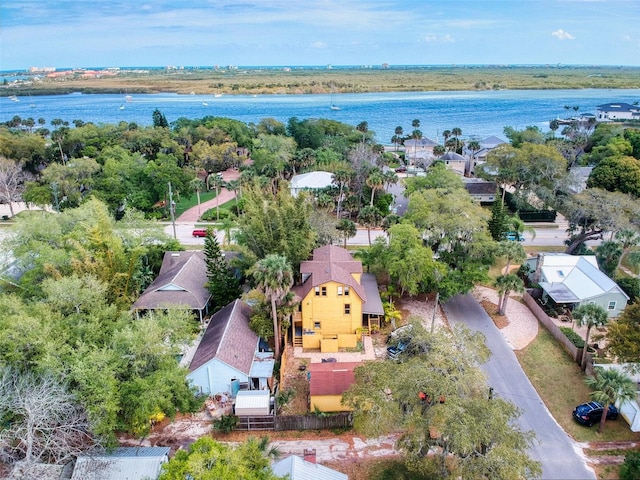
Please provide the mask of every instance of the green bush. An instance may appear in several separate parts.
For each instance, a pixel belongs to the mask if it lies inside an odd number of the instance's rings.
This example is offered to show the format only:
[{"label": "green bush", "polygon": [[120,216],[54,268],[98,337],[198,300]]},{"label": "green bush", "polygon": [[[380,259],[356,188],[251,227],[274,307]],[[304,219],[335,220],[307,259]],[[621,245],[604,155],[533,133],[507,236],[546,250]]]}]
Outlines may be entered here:
[{"label": "green bush", "polygon": [[640,478],[640,452],[632,452],[625,455],[625,460],[623,464],[620,469],[620,480],[634,480]]},{"label": "green bush", "polygon": [[278,406],[281,407],[286,405],[291,399],[295,393],[296,392],[292,389],[287,389],[287,390],[279,392],[276,396],[276,401]]},{"label": "green bush", "polygon": [[225,415],[213,420],[213,428],[217,431],[223,433],[229,433],[234,430],[238,422],[238,417],[231,415]]},{"label": "green bush", "polygon": [[575,331],[570,328],[566,327],[560,327],[560,329],[569,340],[578,348],[584,348],[584,339],[581,338]]}]

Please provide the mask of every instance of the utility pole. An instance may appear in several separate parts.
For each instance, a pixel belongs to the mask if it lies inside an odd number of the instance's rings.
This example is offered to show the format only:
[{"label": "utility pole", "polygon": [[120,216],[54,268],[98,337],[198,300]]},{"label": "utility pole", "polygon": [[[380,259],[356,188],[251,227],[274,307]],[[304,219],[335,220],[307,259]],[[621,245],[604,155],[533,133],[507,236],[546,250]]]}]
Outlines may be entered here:
[{"label": "utility pole", "polygon": [[168,182],[169,193],[170,211],[171,218],[173,229],[174,239],[177,239],[176,229],[175,222],[175,204],[173,201],[171,184],[172,183]]},{"label": "utility pole", "polygon": [[60,213],[60,208],[58,194],[58,186],[57,182],[52,182],[51,184],[51,188],[53,192],[56,208],[56,212]]}]

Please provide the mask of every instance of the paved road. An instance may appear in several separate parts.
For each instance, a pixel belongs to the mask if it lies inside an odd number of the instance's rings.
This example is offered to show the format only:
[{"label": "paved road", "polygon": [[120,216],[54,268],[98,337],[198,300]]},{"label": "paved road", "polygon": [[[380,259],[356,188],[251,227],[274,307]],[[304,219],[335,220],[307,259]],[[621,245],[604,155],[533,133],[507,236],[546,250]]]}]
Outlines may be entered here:
[{"label": "paved road", "polygon": [[443,305],[450,325],[463,324],[485,335],[488,346],[493,353],[491,359],[482,366],[488,377],[489,384],[494,388],[494,394],[504,399],[511,401],[520,407],[524,414],[517,421],[524,431],[534,430],[538,441],[529,449],[531,457],[541,462],[543,469],[542,479],[584,480],[596,478],[594,473],[586,464],[586,460],[581,451],[562,429],[551,415],[521,368],[513,352],[489,316],[471,295],[456,296]]}]

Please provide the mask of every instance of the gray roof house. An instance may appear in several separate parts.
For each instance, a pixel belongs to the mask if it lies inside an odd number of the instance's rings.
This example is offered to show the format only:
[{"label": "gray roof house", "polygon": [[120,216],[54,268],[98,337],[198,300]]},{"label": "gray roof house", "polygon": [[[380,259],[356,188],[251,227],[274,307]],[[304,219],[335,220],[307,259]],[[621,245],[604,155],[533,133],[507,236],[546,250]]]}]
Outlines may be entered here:
[{"label": "gray roof house", "polygon": [[169,447],[118,447],[113,452],[96,455],[83,455],[78,457],[71,479],[72,480],[155,480],[160,476],[162,464],[168,461]]},{"label": "gray roof house", "polygon": [[464,177],[463,180],[465,188],[472,198],[473,200],[482,204],[491,204],[494,202],[497,187],[495,182],[476,178],[470,178]]},{"label": "gray roof house", "polygon": [[473,152],[467,148],[462,152],[470,158],[467,164],[466,173],[469,175],[474,175],[476,166],[486,162],[488,154],[497,147],[503,144],[507,144],[508,142],[496,136],[490,136],[479,142],[481,149]]},{"label": "gray roof house", "polygon": [[443,155],[439,157],[439,160],[443,161],[447,167],[459,174],[464,175],[467,163],[467,159],[463,156],[453,151],[448,151]]},{"label": "gray roof house", "polygon": [[136,311],[177,308],[187,307],[198,312],[201,323],[208,310],[211,293],[204,287],[207,280],[207,269],[203,251],[182,251],[180,252],[166,252],[158,275],[133,304],[132,309]]},{"label": "gray roof house", "polygon": [[596,120],[599,121],[632,120],[640,120],[640,106],[621,102],[619,103],[609,103],[596,106]]},{"label": "gray roof house", "polygon": [[595,256],[575,256],[562,253],[546,253],[526,260],[531,272],[529,278],[540,285],[543,291],[543,300],[550,300],[559,305],[564,305],[571,309],[579,307],[580,305],[592,303],[602,306],[607,312],[610,318],[618,317],[625,309],[629,298],[621,288],[598,268]]},{"label": "gray roof house", "polygon": [[414,165],[417,163],[424,163],[424,161],[434,159],[433,148],[439,144],[428,138],[424,137],[419,139],[408,139],[404,141],[405,161],[408,165]]},{"label": "gray roof house", "polygon": [[252,312],[250,306],[240,300],[235,300],[213,315],[190,363],[187,379],[203,393],[212,395],[224,393],[234,396],[234,389],[241,387],[260,390],[269,388],[268,383],[273,374],[274,361],[273,352],[259,352],[260,338],[249,327],[250,316]]}]

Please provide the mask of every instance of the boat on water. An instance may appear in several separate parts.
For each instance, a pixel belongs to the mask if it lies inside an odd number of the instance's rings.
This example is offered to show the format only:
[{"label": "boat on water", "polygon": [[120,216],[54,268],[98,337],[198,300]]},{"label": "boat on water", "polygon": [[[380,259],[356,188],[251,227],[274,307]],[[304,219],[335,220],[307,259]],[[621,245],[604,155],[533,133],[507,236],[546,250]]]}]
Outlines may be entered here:
[{"label": "boat on water", "polygon": [[208,103],[206,102],[202,102],[203,107],[204,106],[208,106]]},{"label": "boat on water", "polygon": [[223,96],[223,93],[217,93],[213,96],[216,98],[219,98]]},{"label": "boat on water", "polygon": [[126,93],[125,98],[126,102],[130,102],[134,99],[133,98],[131,95],[127,94]]},{"label": "boat on water", "polygon": [[18,102],[20,101],[18,97],[16,95],[12,95],[8,97],[11,101]]},{"label": "boat on water", "polygon": [[330,109],[335,111],[340,110],[342,109],[338,106],[334,104],[331,104],[330,107]]},{"label": "boat on water", "polygon": [[120,110],[124,110],[125,109],[125,105],[124,104],[119,107]]},{"label": "boat on water", "polygon": [[336,111],[340,110],[340,107],[337,105],[336,104],[334,100],[334,90],[332,87],[331,95],[331,99],[330,110]]}]

